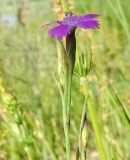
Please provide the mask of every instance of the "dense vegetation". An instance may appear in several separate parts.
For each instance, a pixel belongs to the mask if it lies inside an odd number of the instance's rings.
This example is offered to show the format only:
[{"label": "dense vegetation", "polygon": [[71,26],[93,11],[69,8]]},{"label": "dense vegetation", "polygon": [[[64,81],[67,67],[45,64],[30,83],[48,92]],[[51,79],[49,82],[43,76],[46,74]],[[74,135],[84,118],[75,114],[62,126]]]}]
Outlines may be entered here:
[{"label": "dense vegetation", "polygon": [[[44,23],[60,18],[63,12],[62,7],[59,0],[40,0],[34,1],[28,0],[24,2],[15,0],[3,0],[0,6],[0,15],[16,15],[17,19],[16,24],[10,24],[0,21],[0,94],[0,160],[21,160],[25,159],[32,160],[65,160],[65,144],[62,120],[62,106],[59,91],[57,85],[57,58],[56,41],[48,36],[47,29],[41,30],[40,26]],[[122,1],[120,0],[111,0],[101,1],[93,0],[89,1],[75,0],[70,0],[69,4],[72,11],[77,14],[94,13],[101,13],[100,22],[101,25],[100,30],[88,30],[86,31],[77,29],[76,33],[77,41],[77,59],[73,78],[72,89],[71,122],[70,132],[71,136],[71,142],[72,160],[75,159],[78,145],[78,140],[81,117],[84,103],[83,89],[81,83],[82,75],[82,66],[79,72],[79,65],[78,56],[82,55],[88,58],[89,47],[91,48],[92,56],[92,67],[87,79],[87,83],[92,94],[92,97],[98,119],[98,124],[101,130],[102,138],[106,151],[109,160],[129,160],[130,158],[130,105],[130,53],[130,19],[129,0]],[[91,122],[89,112],[87,112],[87,122],[84,129],[82,147],[86,151],[88,160],[99,160],[99,155],[95,136]]]}]

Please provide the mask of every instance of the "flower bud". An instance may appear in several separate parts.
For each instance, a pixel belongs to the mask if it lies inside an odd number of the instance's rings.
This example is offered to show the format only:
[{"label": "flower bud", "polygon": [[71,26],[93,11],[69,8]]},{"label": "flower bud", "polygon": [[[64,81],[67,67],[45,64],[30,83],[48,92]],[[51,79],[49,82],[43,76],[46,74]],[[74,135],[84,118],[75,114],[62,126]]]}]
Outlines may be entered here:
[{"label": "flower bud", "polygon": [[66,62],[67,60],[67,66],[70,73],[71,75],[73,73],[73,69],[75,64],[75,59],[76,49],[76,45],[75,30],[77,28],[73,28],[70,34],[68,36],[67,34],[66,41],[66,49],[67,57]]}]

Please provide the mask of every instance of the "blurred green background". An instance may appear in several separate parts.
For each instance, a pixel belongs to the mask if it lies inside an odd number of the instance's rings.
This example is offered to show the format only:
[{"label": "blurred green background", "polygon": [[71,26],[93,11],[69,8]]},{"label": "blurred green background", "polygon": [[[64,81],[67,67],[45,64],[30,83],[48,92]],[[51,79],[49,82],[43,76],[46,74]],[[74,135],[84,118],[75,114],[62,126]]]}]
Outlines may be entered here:
[{"label": "blurred green background", "polygon": [[[56,82],[54,77],[57,76],[57,60],[56,41],[48,36],[47,29],[42,30],[40,26],[45,23],[49,22],[61,17],[63,12],[60,0],[1,0],[0,3],[0,89],[1,93],[0,100],[0,160],[56,160],[65,160],[65,154],[64,136],[62,122],[62,109],[60,96]],[[129,118],[130,114],[130,71],[130,19],[129,0],[91,0],[87,1],[79,0],[69,0],[68,3],[71,9],[75,14],[80,15],[90,13],[101,13],[99,20],[101,25],[100,30],[89,30],[85,31],[80,29],[76,30],[77,44],[78,52],[86,54],[88,45],[90,45],[93,56],[92,69],[88,77],[94,97],[94,101],[99,119],[99,124],[101,128],[106,149],[111,160],[130,160],[130,126],[130,122]],[[80,82],[80,77],[73,76],[72,96],[71,119],[71,132],[72,160],[75,159],[75,155],[77,148],[77,144],[78,134],[84,99],[81,93]],[[89,160],[98,160],[99,158],[95,140],[91,124],[89,120],[89,113],[87,128],[88,140],[87,155]]]}]

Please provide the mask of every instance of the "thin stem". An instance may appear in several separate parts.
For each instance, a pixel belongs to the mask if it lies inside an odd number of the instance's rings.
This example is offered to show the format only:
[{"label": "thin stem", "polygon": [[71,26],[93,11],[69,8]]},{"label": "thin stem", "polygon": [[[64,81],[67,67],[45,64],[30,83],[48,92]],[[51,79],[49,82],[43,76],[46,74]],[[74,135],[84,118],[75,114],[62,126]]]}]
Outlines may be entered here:
[{"label": "thin stem", "polygon": [[70,150],[70,139],[69,135],[70,119],[70,113],[71,97],[71,88],[72,74],[69,74],[68,69],[67,70],[65,83],[64,98],[63,111],[63,115],[64,131],[65,135],[66,147],[66,152],[67,160],[70,160],[71,159]]},{"label": "thin stem", "polygon": [[68,11],[69,9],[67,2],[67,0],[61,0],[62,5],[64,12]]},{"label": "thin stem", "polygon": [[[70,116],[70,112],[71,98],[71,86],[72,78],[72,74],[71,73],[67,73],[67,82],[66,80],[67,84],[67,87],[66,85],[67,89],[67,112],[68,116]],[[69,117],[68,118],[69,120]]]},{"label": "thin stem", "polygon": [[98,120],[96,112],[90,97],[89,95],[87,98],[87,105],[89,112],[92,124],[95,134],[97,142],[100,155],[101,159],[102,160],[107,160],[106,153],[105,152],[105,148],[104,148],[102,139],[99,127],[97,122]]},{"label": "thin stem", "polygon": [[[82,151],[82,145],[81,147],[82,139],[82,132],[84,128],[85,123],[86,111],[86,100],[85,100],[83,108],[81,120],[80,124],[79,137],[78,143],[79,151],[80,154],[83,160],[85,160],[85,153],[86,152]],[[78,156],[77,158],[79,158]]]},{"label": "thin stem", "polygon": [[[70,113],[71,97],[71,89],[72,73],[68,70],[70,70],[68,66],[66,64],[66,52],[62,42],[61,42],[57,44],[58,56],[59,57],[58,60],[58,72],[60,77],[61,86],[64,81],[63,86],[65,87],[59,86],[59,88],[62,100],[63,112],[63,124],[64,128],[65,140],[66,156],[67,160],[70,160],[71,156],[70,151],[70,140],[69,133],[70,123],[69,125],[70,121]],[[62,73],[64,74],[64,78],[63,80]]]},{"label": "thin stem", "polygon": [[[63,115],[64,131],[65,136],[66,150],[66,156],[67,160],[70,160],[71,159],[70,146],[69,127],[70,129],[70,113],[71,97],[71,88],[72,76],[72,72],[68,71],[70,70],[67,64],[65,63],[65,71],[66,69],[65,74],[66,72],[65,76],[64,91],[64,95],[62,97],[63,111]],[[61,0],[61,2],[64,12],[68,11],[69,9],[68,5],[66,0]],[[65,61],[66,63],[66,58],[68,57],[64,57],[64,63]],[[67,53],[67,50],[66,51]]]}]

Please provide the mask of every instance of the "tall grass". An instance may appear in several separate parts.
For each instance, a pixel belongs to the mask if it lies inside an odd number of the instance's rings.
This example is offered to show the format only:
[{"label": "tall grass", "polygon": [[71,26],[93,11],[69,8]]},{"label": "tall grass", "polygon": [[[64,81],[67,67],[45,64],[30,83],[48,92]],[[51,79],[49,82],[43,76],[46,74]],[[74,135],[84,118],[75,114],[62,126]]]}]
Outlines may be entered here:
[{"label": "tall grass", "polygon": [[[59,89],[60,88],[57,69],[57,53],[55,41],[49,37],[46,30],[39,29],[42,23],[54,20],[57,15],[53,13],[53,7],[56,2],[51,0],[44,2],[40,1],[27,1],[29,16],[29,20],[25,31],[24,26],[19,24],[15,27],[10,28],[1,23],[0,29],[1,33],[0,40],[0,125],[0,159],[4,160],[9,159],[15,159],[20,160],[24,159],[35,160],[46,160],[50,159],[55,160],[66,160],[65,142],[62,121],[62,110]],[[86,1],[73,1],[74,6],[74,10],[76,14],[92,13],[96,12],[102,15],[100,19],[101,26],[99,31],[90,31],[76,30],[77,42],[77,57],[72,84],[72,95],[71,110],[70,114],[71,118],[71,126],[69,131],[71,150],[71,159],[95,159],[99,159],[98,145],[95,138],[94,129],[90,113],[90,110],[94,109],[96,113],[94,117],[101,135],[101,140],[99,140],[103,145],[105,149],[105,153],[108,159],[129,160],[130,158],[129,150],[130,114],[130,78],[129,71],[130,65],[129,61],[130,57],[129,32],[129,15],[128,0],[122,1],[93,1],[90,2]],[[17,14],[18,8],[22,6],[17,1],[13,1],[13,7],[10,6],[11,0],[1,2],[1,14]],[[88,103],[89,109],[86,105],[86,99],[82,92],[88,92],[87,87],[89,87],[89,93],[91,93],[91,103]],[[83,75],[85,78],[85,88],[79,83]],[[92,53],[91,71],[89,68],[91,59],[90,48]],[[85,75],[89,72],[87,79]],[[63,8],[60,3],[59,7]],[[60,80],[62,82],[62,76]]]}]

